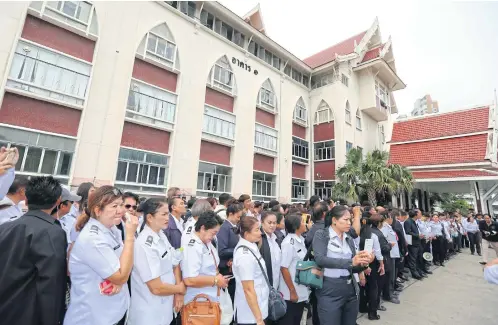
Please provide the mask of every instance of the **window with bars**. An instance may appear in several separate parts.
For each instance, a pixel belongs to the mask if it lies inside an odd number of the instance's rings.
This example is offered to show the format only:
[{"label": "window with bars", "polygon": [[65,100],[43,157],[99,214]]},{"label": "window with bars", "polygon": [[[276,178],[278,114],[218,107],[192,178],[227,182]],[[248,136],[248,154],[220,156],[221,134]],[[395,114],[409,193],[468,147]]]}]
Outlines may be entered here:
[{"label": "window with bars", "polygon": [[327,123],[333,121],[334,119],[332,110],[326,102],[322,100],[316,112],[315,113],[314,124],[317,125],[323,123]]},{"label": "window with bars", "polygon": [[267,174],[258,172],[253,172],[252,194],[254,200],[254,197],[260,197],[259,199],[263,198],[263,201],[267,201],[276,198],[276,176],[271,174]]},{"label": "window with bars", "polygon": [[234,140],[235,134],[235,123],[236,119],[234,114],[231,114],[223,110],[217,109],[213,107],[209,106],[205,106],[204,112],[203,125],[203,132],[212,135],[224,138],[231,140]]},{"label": "window with bars", "polygon": [[294,121],[304,124],[307,124],[307,112],[304,101],[303,100],[301,96],[296,104],[294,111]]},{"label": "window with bars", "polygon": [[233,94],[234,92],[234,79],[232,70],[226,56],[221,57],[215,64],[211,70],[210,75],[210,84],[215,87],[216,87]]},{"label": "window with bars", "polygon": [[0,141],[0,146],[10,147],[14,147],[18,148],[19,154],[19,159],[15,167],[16,174],[32,176],[43,175],[53,175],[57,178],[68,178],[70,172],[76,140],[62,137],[0,126],[0,133],[3,137]]},{"label": "window with bars", "polygon": [[278,132],[274,129],[260,124],[256,124],[255,129],[255,146],[261,148],[277,152],[278,144]]},{"label": "window with bars", "polygon": [[129,93],[127,107],[127,116],[140,121],[145,121],[151,124],[156,124],[161,121],[163,122],[174,123],[175,117],[177,95],[173,93],[152,86],[138,81],[139,80],[132,80]]},{"label": "window with bars", "polygon": [[198,176],[197,181],[197,196],[213,196],[207,194],[209,193],[213,194],[214,193],[218,194],[231,192],[231,168],[226,166],[217,165],[203,162],[199,162]]},{"label": "window with bars", "polygon": [[335,159],[335,141],[333,140],[328,140],[330,141],[319,142],[315,142],[314,145],[314,159],[315,161],[328,160]]},{"label": "window with bars", "polygon": [[91,65],[83,62],[32,44],[23,41],[19,41],[16,49],[7,82],[7,87],[19,89],[45,97],[50,98],[77,105],[83,105],[85,100],[91,69]]},{"label": "window with bars", "polygon": [[346,123],[351,124],[351,114],[350,105],[348,101],[346,102],[345,111],[345,119]]},{"label": "window with bars", "polygon": [[304,163],[308,163],[309,157],[309,146],[308,142],[299,138],[293,136],[292,141],[293,139],[292,148],[292,157],[294,161],[302,162]]},{"label": "window with bars", "polygon": [[356,127],[358,130],[362,130],[361,115],[360,111],[361,110],[357,109],[356,114]]},{"label": "window with bars", "polygon": [[124,148],[120,148],[118,160],[118,165],[116,177],[116,182],[121,183],[143,185],[164,189],[166,185],[169,158],[165,155],[151,153],[134,149]]},{"label": "window with bars", "polygon": [[298,179],[294,179],[293,177],[292,182],[292,186],[291,197],[292,201],[303,201],[307,199],[308,197],[308,182],[304,180]]},{"label": "window with bars", "polygon": [[314,194],[318,196],[323,200],[328,198],[328,199],[332,198],[332,189],[334,185],[335,182],[331,181],[325,181],[321,182],[314,182]]}]

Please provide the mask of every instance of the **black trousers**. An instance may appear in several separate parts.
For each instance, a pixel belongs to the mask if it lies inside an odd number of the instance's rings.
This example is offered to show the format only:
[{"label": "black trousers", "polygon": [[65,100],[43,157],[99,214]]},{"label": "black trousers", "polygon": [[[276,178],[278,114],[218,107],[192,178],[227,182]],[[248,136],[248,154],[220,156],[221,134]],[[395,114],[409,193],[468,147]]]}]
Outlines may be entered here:
[{"label": "black trousers", "polygon": [[420,245],[409,245],[408,247],[408,251],[409,253],[407,257],[407,263],[412,275],[412,276],[420,274],[419,273],[417,265],[417,261],[419,254],[420,249]]},{"label": "black trousers", "polygon": [[297,303],[289,301],[286,300],[287,310],[285,315],[277,321],[277,325],[300,325],[303,313],[303,311],[306,305],[306,302],[297,302]]},{"label": "black trousers", "polygon": [[[379,268],[379,263],[376,261],[370,265],[371,269],[371,273],[366,278],[366,285],[364,289],[360,287],[360,304],[363,312],[366,306],[366,311],[370,314],[376,314],[379,306],[380,301],[380,297],[383,280],[378,272]],[[363,290],[363,296],[361,295]]]},{"label": "black trousers", "polygon": [[358,301],[353,282],[347,283],[347,280],[324,277],[324,281],[322,289],[317,289],[315,292],[318,303],[318,312],[321,325],[355,325],[358,312]]},{"label": "black trousers", "polygon": [[312,311],[312,324],[315,325],[320,325],[320,323],[318,313],[318,304],[315,293],[315,289],[311,289],[310,298],[310,303]]},{"label": "black trousers", "polygon": [[461,247],[463,248],[467,247],[468,249],[470,246],[470,244],[468,239],[467,236],[463,235],[462,236],[461,243]]},{"label": "black trousers", "polygon": [[426,241],[427,240],[423,239],[421,241],[421,245],[418,251],[417,260],[417,268],[419,271],[422,270],[427,270],[427,267],[424,260],[423,255],[425,249]]},{"label": "black trousers", "polygon": [[472,254],[474,254],[477,249],[477,254],[481,254],[481,250],[479,238],[477,233],[470,233],[469,231],[468,235],[470,243],[470,249]]},{"label": "black trousers", "polygon": [[444,241],[446,240],[443,236],[439,236],[432,240],[432,245],[433,259],[434,263],[440,263],[440,264],[444,263],[445,256],[444,245]]}]

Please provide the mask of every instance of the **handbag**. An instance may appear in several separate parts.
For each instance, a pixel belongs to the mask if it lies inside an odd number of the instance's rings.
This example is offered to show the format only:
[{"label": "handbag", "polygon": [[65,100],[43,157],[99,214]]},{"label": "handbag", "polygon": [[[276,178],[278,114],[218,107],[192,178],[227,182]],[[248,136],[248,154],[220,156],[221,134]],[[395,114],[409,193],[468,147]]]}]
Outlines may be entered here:
[{"label": "handbag", "polygon": [[321,289],[323,286],[323,273],[322,269],[317,266],[316,262],[308,260],[313,246],[310,246],[306,255],[303,261],[297,261],[296,265],[295,280],[294,278],[295,283],[309,287],[315,289]]},{"label": "handbag", "polygon": [[286,314],[286,308],[287,306],[285,301],[281,294],[270,284],[267,274],[260,261],[256,256],[252,250],[248,247],[244,245],[240,245],[237,249],[244,247],[248,249],[257,261],[267,284],[269,289],[268,306],[268,319],[272,321],[276,321],[282,317]]},{"label": "handbag", "polygon": [[220,302],[221,316],[220,325],[230,325],[232,322],[234,314],[233,306],[231,298],[228,292],[228,290],[221,290],[219,302]]},{"label": "handbag", "polygon": [[[221,319],[221,310],[219,302],[213,302],[207,295],[203,294],[199,294],[194,297],[194,299],[183,307],[182,312],[181,320],[183,325],[220,325]],[[211,253],[216,266],[216,260],[211,249]],[[220,297],[220,290],[218,286],[217,296]],[[218,268],[216,267],[216,275],[218,275]],[[202,301],[198,301],[199,299],[203,299]]]}]

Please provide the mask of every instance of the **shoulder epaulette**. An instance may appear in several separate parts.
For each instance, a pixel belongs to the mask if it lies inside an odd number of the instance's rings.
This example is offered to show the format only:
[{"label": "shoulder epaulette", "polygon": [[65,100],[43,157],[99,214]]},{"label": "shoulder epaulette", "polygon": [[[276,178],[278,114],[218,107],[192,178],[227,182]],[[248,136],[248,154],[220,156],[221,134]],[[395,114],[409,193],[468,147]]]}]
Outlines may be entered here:
[{"label": "shoulder epaulette", "polygon": [[189,242],[188,246],[194,246],[195,242],[195,239],[191,239]]},{"label": "shoulder epaulette", "polygon": [[186,234],[190,234],[192,230],[192,226],[191,226],[187,229]]},{"label": "shoulder epaulette", "polygon": [[247,247],[243,247],[243,254],[248,254],[249,252],[248,248]]},{"label": "shoulder epaulette", "polygon": [[93,233],[98,234],[99,229],[97,225],[92,225],[90,229],[90,232]]},{"label": "shoulder epaulette", "polygon": [[294,245],[294,238],[291,238],[290,240],[290,244],[293,245]]},{"label": "shoulder epaulette", "polygon": [[153,242],[153,238],[152,236],[148,236],[145,243],[147,246],[151,247]]}]

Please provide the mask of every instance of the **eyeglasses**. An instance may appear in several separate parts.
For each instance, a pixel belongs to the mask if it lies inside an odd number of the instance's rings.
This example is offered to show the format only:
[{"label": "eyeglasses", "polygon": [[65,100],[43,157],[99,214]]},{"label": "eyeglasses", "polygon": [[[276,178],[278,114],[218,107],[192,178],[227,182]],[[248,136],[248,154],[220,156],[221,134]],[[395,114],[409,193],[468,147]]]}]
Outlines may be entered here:
[{"label": "eyeglasses", "polygon": [[115,196],[122,196],[123,194],[120,189],[116,188],[112,188],[114,189],[112,191]]},{"label": "eyeglasses", "polygon": [[126,204],[125,207],[127,209],[133,208],[131,209],[136,210],[137,210],[137,207],[139,206],[135,205]]}]

